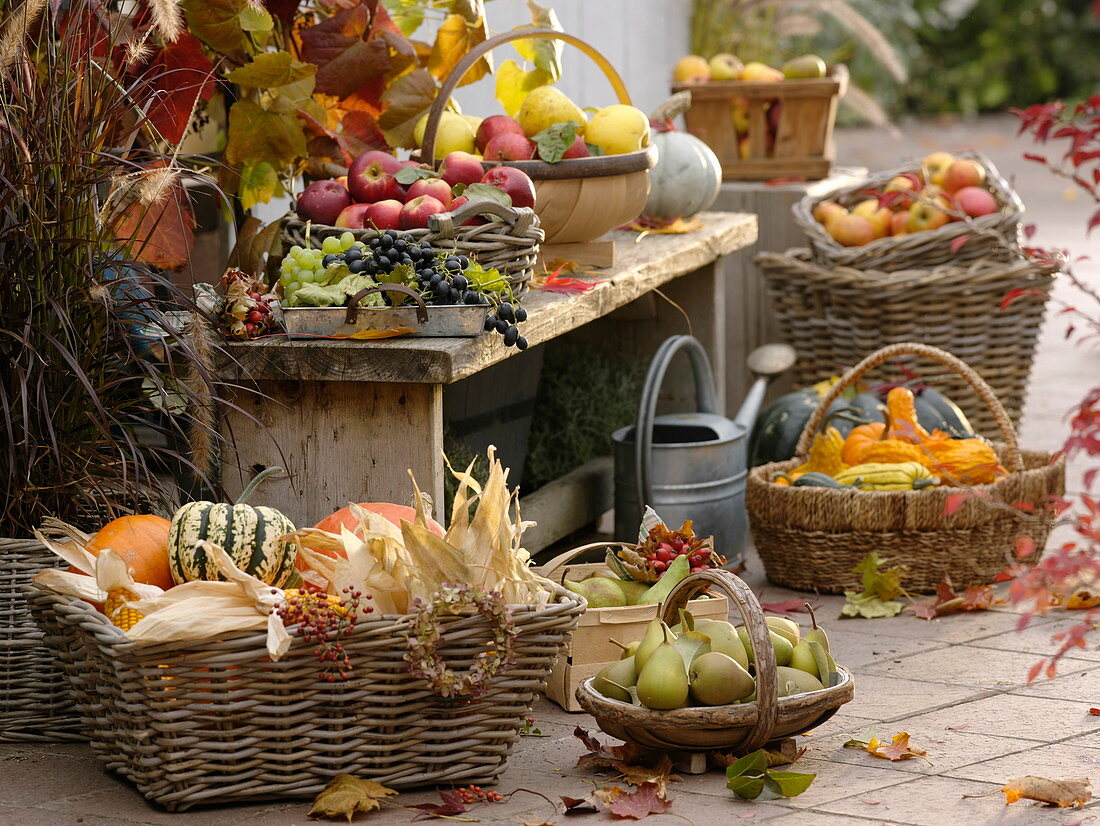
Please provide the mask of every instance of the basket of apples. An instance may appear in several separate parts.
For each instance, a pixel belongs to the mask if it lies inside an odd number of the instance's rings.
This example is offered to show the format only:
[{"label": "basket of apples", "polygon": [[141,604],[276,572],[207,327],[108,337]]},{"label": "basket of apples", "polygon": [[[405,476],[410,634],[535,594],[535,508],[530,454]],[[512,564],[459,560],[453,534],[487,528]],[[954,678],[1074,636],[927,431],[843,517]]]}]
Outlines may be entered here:
[{"label": "basket of apples", "polygon": [[[588,244],[606,233],[637,218],[644,208],[649,190],[648,170],[656,164],[656,151],[650,144],[649,118],[635,107],[618,73],[598,51],[576,37],[549,29],[524,29],[495,36],[472,48],[448,76],[423,122],[419,158],[439,164],[441,143],[450,150],[463,145],[471,161],[477,163],[487,179],[498,181],[507,192],[507,181],[522,178],[534,181],[534,208],[545,234],[545,244]],[[522,39],[558,39],[581,50],[602,69],[619,100],[590,116],[553,85],[537,86],[526,95],[514,119],[503,114],[485,118],[475,130],[463,116],[445,110],[450,97],[467,72],[488,52],[499,45]],[[452,164],[454,151],[441,160],[443,170]]]},{"label": "basket of apples", "polygon": [[1020,258],[1019,233],[1024,204],[992,163],[981,153],[969,151],[952,153],[938,151],[927,156],[920,163],[875,175],[861,182],[820,196],[808,195],[792,207],[795,220],[806,233],[814,260],[824,266],[844,266],[888,272],[961,263],[983,258],[1006,261]]}]

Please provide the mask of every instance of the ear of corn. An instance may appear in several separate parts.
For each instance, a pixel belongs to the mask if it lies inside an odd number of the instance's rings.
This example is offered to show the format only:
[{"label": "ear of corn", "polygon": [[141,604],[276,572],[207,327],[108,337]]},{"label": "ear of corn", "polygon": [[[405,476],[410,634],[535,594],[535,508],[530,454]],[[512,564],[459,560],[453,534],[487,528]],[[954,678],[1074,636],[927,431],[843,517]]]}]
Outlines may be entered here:
[{"label": "ear of corn", "polygon": [[108,618],[110,622],[125,631],[129,630],[145,616],[129,606],[129,602],[136,601],[140,598],[128,589],[121,587],[116,587],[108,590],[108,597],[104,605],[104,613]]}]

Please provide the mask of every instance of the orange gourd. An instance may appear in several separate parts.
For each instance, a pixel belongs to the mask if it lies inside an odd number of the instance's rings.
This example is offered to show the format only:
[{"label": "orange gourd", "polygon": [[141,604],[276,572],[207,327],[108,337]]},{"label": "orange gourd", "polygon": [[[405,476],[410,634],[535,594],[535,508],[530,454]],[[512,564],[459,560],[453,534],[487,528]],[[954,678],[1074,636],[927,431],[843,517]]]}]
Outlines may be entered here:
[{"label": "orange gourd", "polygon": [[929,438],[928,432],[919,424],[912,391],[903,387],[895,387],[890,390],[886,398],[887,420],[886,439],[895,439],[913,444],[919,444]]},{"label": "orange gourd", "polygon": [[857,464],[878,463],[895,464],[907,462],[916,462],[931,469],[930,462],[931,458],[924,446],[911,444],[894,438],[872,442],[863,447],[859,454],[859,460]]},{"label": "orange gourd", "polygon": [[[358,503],[359,507],[382,516],[395,525],[400,526],[402,521],[414,522],[416,515],[416,508],[389,503],[375,503]],[[322,519],[315,525],[317,529],[339,534],[344,527],[355,534],[361,525],[349,506],[337,511]],[[428,529],[439,537],[444,537],[444,529],[435,520],[428,518]],[[317,550],[318,553],[334,558],[346,556],[342,550]],[[300,570],[307,570],[308,566],[299,555],[296,566]]]},{"label": "orange gourd", "polygon": [[860,456],[863,450],[883,437],[886,425],[882,422],[873,422],[857,426],[849,434],[844,442],[841,455],[843,462],[849,466],[861,463]]},{"label": "orange gourd", "polygon": [[85,549],[97,557],[102,550],[109,548],[121,556],[131,571],[135,581],[156,586],[166,590],[174,586],[168,559],[168,539],[170,520],[148,513],[117,518],[106,525],[85,545]]},{"label": "orange gourd", "polygon": [[972,438],[960,440],[949,439],[941,440],[930,440],[923,446],[932,459],[924,462],[933,472],[941,476],[945,484],[960,486],[990,484],[1005,476],[1008,471],[1001,465],[993,448],[982,439]]}]

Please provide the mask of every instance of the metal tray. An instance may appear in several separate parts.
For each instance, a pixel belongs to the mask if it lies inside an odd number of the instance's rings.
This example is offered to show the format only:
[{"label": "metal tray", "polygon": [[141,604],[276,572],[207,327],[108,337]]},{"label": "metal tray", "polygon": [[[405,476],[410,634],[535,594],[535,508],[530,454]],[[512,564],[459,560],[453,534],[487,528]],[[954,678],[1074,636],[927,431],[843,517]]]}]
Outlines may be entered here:
[{"label": "metal tray", "polygon": [[[392,330],[398,328],[409,328],[404,335],[427,337],[472,337],[483,333],[488,309],[485,305],[426,306],[415,291],[403,286],[390,284],[364,289],[350,299],[350,306],[327,308],[282,308],[282,322],[289,337],[311,338],[316,336],[335,337],[349,337],[363,330]],[[358,308],[358,301],[369,293],[384,292],[400,292],[417,300],[417,306],[406,307]]]}]

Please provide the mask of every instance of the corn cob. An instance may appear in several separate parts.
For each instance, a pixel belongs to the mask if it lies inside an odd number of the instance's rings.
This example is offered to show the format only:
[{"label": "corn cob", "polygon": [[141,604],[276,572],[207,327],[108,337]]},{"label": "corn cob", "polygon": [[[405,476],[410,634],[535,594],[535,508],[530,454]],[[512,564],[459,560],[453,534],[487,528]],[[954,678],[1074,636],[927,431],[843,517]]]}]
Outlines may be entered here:
[{"label": "corn cob", "polygon": [[127,588],[115,587],[108,590],[108,597],[104,605],[104,613],[108,618],[110,622],[125,631],[129,630],[145,616],[129,606],[130,601],[135,601],[140,598]]}]

